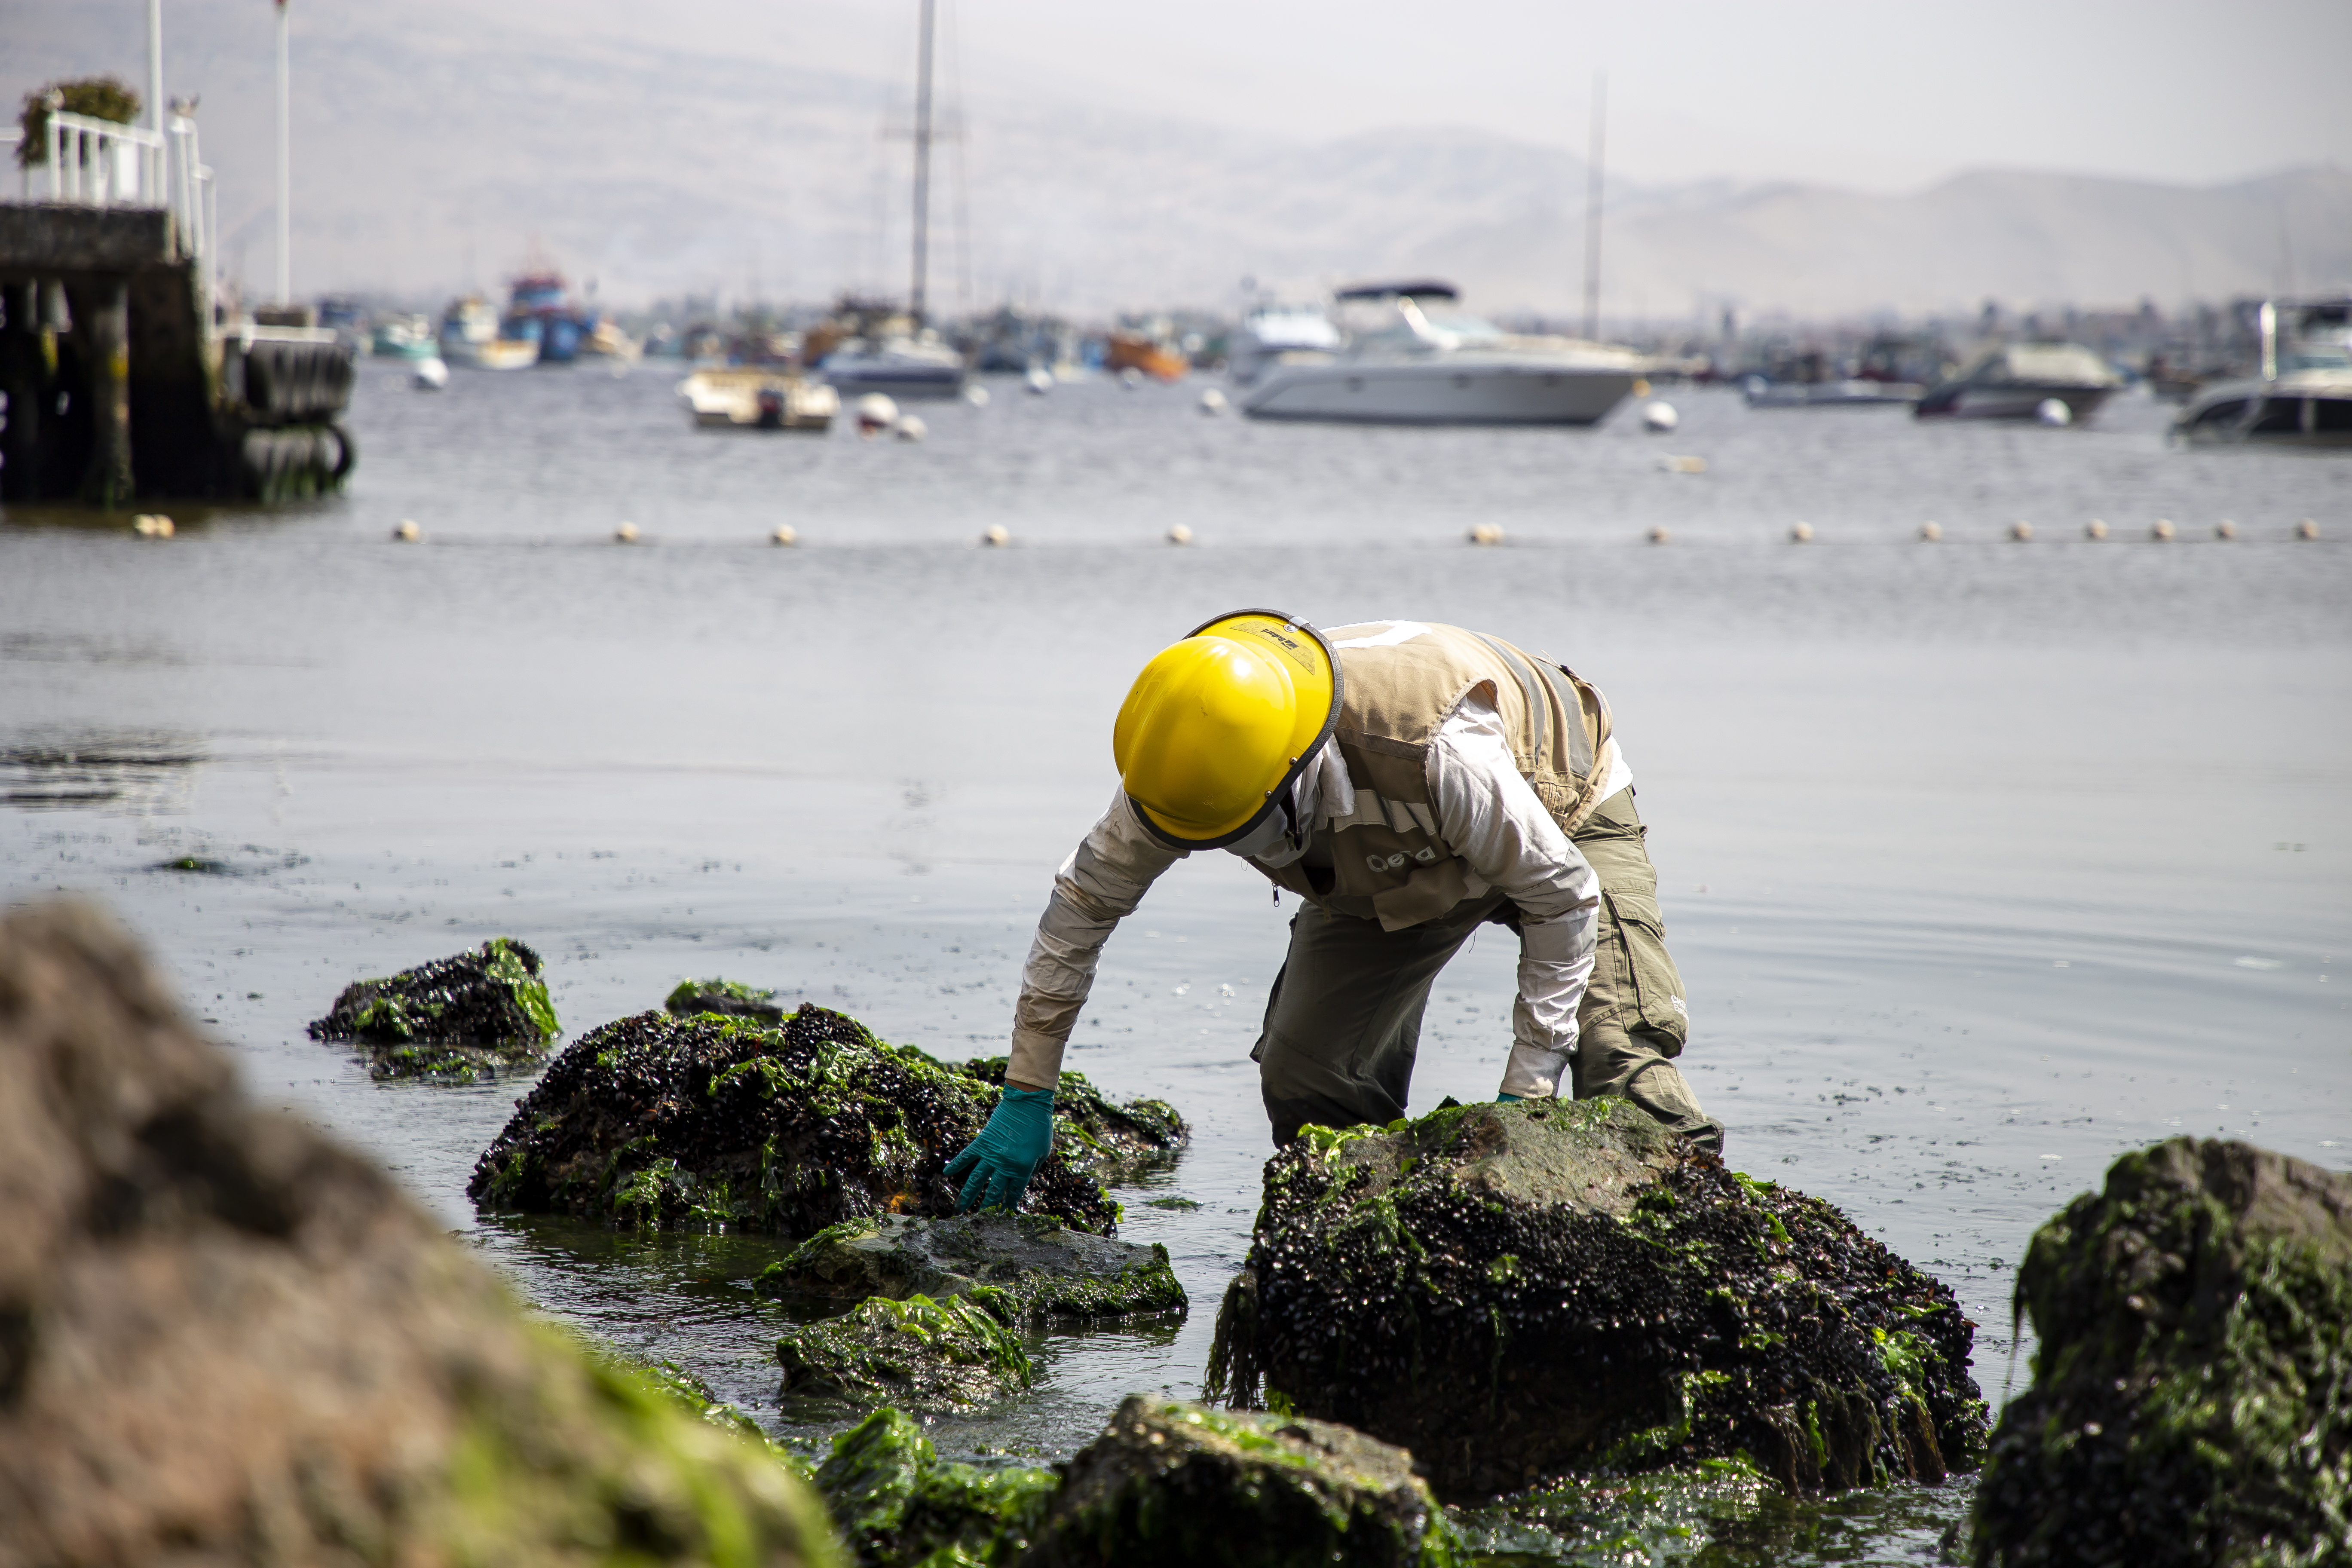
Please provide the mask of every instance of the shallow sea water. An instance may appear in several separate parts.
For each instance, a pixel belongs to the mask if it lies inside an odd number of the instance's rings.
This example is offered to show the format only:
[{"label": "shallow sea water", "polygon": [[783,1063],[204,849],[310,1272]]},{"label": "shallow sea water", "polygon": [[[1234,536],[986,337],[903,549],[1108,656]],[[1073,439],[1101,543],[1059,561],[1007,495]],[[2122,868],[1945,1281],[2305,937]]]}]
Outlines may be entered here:
[{"label": "shallow sea water", "polygon": [[[1471,624],[1564,658],[1609,693],[1637,784],[1696,1031],[1683,1067],[1729,1133],[1730,1163],[1814,1192],[1952,1285],[1980,1326],[1976,1375],[1997,1404],[2011,1373],[2011,1270],[2032,1230],[2126,1149],[2179,1132],[2232,1136],[2352,1170],[2352,460],[2166,449],[2160,407],[2126,398],[2078,429],[1926,426],[1882,410],[1750,412],[1724,393],[1675,392],[1680,431],[1434,431],[1257,426],[1194,413],[1195,387],[1066,386],[1041,399],[995,381],[990,407],[927,406],[928,442],[699,434],[672,406],[669,369],[461,374],[437,397],[366,364],[352,417],[362,459],[348,497],[275,512],[177,509],[178,536],[152,542],[67,512],[15,509],[0,520],[0,883],[10,901],[61,887],[100,896],[156,949],[260,1094],[373,1151],[539,1307],[635,1354],[678,1359],[782,1434],[820,1436],[829,1423],[778,1405],[771,1309],[745,1283],[777,1250],[756,1237],[640,1236],[473,1214],[463,1184],[523,1088],[385,1085],[302,1032],[343,984],[511,932],[539,947],[568,1034],[656,1005],[678,977],[724,973],[837,1008],[943,1058],[1002,1050],[1022,956],[1055,866],[1110,795],[1109,716],[1152,650],[1222,609],[1274,605],[1328,624],[1392,616]],[[944,1451],[1065,1458],[1129,1391],[1197,1394],[1218,1297],[1245,1250],[1268,1137],[1247,1058],[1288,916],[1240,865],[1211,855],[1174,870],[1112,943],[1069,1061],[1116,1094],[1166,1097],[1196,1128],[1184,1161],[1126,1201],[1124,1238],[1167,1243],[1193,1303],[1181,1325],[1044,1336],[1033,1396],[935,1429]],[[1729,1563],[1916,1562],[1967,1500],[1958,1485],[1714,1513],[1642,1551]],[[1510,944],[1482,939],[1439,982],[1425,1030],[1413,1104],[1492,1095],[1508,1036]],[[1464,531],[1491,521],[1507,543],[1472,549]]]}]

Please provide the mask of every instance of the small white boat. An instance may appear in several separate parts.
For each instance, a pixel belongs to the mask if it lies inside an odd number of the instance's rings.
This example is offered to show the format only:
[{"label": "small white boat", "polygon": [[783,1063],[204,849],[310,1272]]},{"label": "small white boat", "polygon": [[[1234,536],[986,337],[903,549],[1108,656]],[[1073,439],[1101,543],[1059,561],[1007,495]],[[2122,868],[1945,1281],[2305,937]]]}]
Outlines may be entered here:
[{"label": "small white boat", "polygon": [[753,367],[701,369],[679,381],[674,390],[698,428],[824,432],[840,410],[841,401],[834,386],[805,381],[797,375]]},{"label": "small white boat", "polygon": [[1339,304],[1370,307],[1371,319],[1334,351],[1304,347],[1277,353],[1257,373],[1240,400],[1244,412],[1255,418],[1416,425],[1591,425],[1601,420],[1632,393],[1646,362],[1632,350],[1568,338],[1511,334],[1454,307],[1457,294],[1449,285],[1431,283],[1368,286],[1338,292]]},{"label": "small white boat", "polygon": [[897,398],[950,398],[962,393],[966,372],[961,355],[928,329],[917,336],[892,336],[876,343],[856,338],[832,350],[817,367],[825,381],[845,396],[878,393]]},{"label": "small white boat", "polygon": [[1743,383],[1743,395],[1748,406],[1758,408],[1780,408],[1859,405],[1907,406],[1920,400],[1927,389],[1920,384],[1857,378],[1829,382],[1772,382],[1760,375],[1750,375]]},{"label": "small white boat", "polygon": [[2028,420],[2043,419],[2042,404],[2054,400],[2067,407],[2066,424],[2079,423],[2090,417],[2123,383],[2121,375],[2094,351],[2080,344],[2062,343],[2013,343],[1985,351],[1955,375],[1928,390],[1915,406],[1915,416]]},{"label": "small white boat", "polygon": [[2352,300],[2295,304],[2265,303],[2261,309],[2263,361],[2258,376],[2208,384],[2183,406],[2172,427],[2173,437],[2195,444],[2277,444],[2352,447]]}]

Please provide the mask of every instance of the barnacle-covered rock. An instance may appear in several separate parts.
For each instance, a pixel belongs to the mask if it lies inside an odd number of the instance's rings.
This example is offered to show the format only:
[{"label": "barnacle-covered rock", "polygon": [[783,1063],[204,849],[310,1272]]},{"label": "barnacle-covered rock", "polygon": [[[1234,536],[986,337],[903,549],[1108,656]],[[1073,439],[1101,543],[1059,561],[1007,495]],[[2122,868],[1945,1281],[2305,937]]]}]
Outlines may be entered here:
[{"label": "barnacle-covered rock", "polygon": [[1021,1316],[1017,1302],[989,1287],[978,1287],[940,1302],[918,1293],[900,1300],[870,1297],[846,1314],[787,1329],[777,1341],[785,1394],[838,1400],[866,1405],[890,1403],[933,1410],[985,1404],[1030,1385],[1033,1367],[1012,1327]]},{"label": "barnacle-covered rock", "polygon": [[861,1568],[937,1562],[969,1568],[1009,1568],[1025,1550],[1061,1478],[1053,1469],[1015,1466],[998,1468],[941,1462],[919,1425],[904,1413],[886,1406],[836,1438],[814,1478],[843,1537]]},{"label": "barnacle-covered rock", "polygon": [[782,1022],[784,1010],[774,1002],[775,991],[717,977],[708,979],[681,981],[666,998],[663,1008],[673,1016],[688,1017],[704,1013],[752,1018],[771,1025]]},{"label": "barnacle-covered rock", "polygon": [[537,1065],[559,1030],[537,952],[519,940],[499,936],[473,951],[428,963],[389,976],[355,982],[342,991],[326,1016],[309,1024],[307,1032],[317,1040],[355,1043],[371,1050],[373,1076],[381,1079],[413,1077],[457,1082],[493,1079],[504,1069]]},{"label": "barnacle-covered rock", "polygon": [[[1162,1100],[1141,1098],[1114,1103],[1081,1073],[1064,1071],[1055,1090],[1054,1145],[1110,1185],[1132,1183],[1147,1173],[1171,1165],[1189,1143],[1189,1128],[1172,1106]],[[1003,1086],[1009,1058],[998,1057],[975,1058],[964,1063],[963,1070],[989,1084]]]},{"label": "barnacle-covered rock", "polygon": [[1290,1416],[1213,1410],[1180,1401],[1135,1395],[1123,1402],[1100,1438],[1073,1458],[1024,1562],[1039,1568],[1179,1568],[1209,1562],[1241,1568],[1286,1568],[1298,1563],[1338,1564],[1351,1568],[1445,1568],[1468,1560],[1448,1521],[1414,1470],[1412,1454],[1343,1426]]},{"label": "barnacle-covered rock", "polygon": [[1222,1306],[1207,1386],[1236,1405],[1279,1404],[1410,1447],[1448,1499],[1514,1491],[1549,1475],[1603,1468],[1624,1472],[1745,1452],[1790,1491],[1835,1490],[1900,1476],[1933,1479],[1979,1462],[1987,1413],[1967,1369],[1974,1329],[1948,1289],[1866,1237],[1828,1204],[1730,1173],[1622,1100],[1603,1099],[1449,1108],[1385,1129],[1313,1129],[1270,1162],[1252,1250]]},{"label": "barnacle-covered rock", "polygon": [[[780,1026],[705,1015],[681,1019],[648,1011],[585,1034],[556,1058],[478,1164],[467,1190],[484,1208],[560,1214],[656,1227],[719,1225],[800,1240],[843,1221],[892,1212],[941,1217],[954,1214],[958,1193],[943,1177],[943,1165],[982,1130],[1000,1091],[911,1048],[882,1043],[849,1016],[805,1005]],[[1026,1207],[1078,1229],[1111,1235],[1117,1212],[1096,1181],[1060,1152],[1050,1153],[1028,1188]]]},{"label": "barnacle-covered rock", "polygon": [[1986,1568],[2305,1564],[2352,1563],[2352,1177],[2241,1142],[2179,1138],[2125,1155],[2109,1169],[2103,1193],[2079,1196],[2036,1234],[2019,1272],[2016,1293],[2039,1338],[2032,1386],[2005,1408],[1977,1499],[1973,1561]]},{"label": "barnacle-covered rock", "polygon": [[901,1299],[919,1293],[939,1300],[984,1285],[1003,1289],[1025,1313],[1040,1316],[1096,1318],[1182,1312],[1188,1303],[1164,1246],[1129,1244],[1071,1229],[1052,1215],[982,1214],[939,1220],[895,1215],[866,1216],[828,1227],[767,1268],[756,1282],[761,1292],[800,1303],[847,1305],[876,1296]]}]

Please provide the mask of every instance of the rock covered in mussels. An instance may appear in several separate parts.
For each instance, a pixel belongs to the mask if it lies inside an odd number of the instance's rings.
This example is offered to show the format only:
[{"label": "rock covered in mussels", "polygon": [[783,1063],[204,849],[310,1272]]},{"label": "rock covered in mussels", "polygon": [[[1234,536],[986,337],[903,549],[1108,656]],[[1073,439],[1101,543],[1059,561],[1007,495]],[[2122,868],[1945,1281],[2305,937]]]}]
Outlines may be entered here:
[{"label": "rock covered in mussels", "polygon": [[1286,1568],[1301,1563],[1353,1568],[1446,1568],[1467,1560],[1451,1526],[1415,1470],[1412,1454],[1343,1426],[1293,1416],[1213,1410],[1177,1400],[1133,1395],[1123,1402],[1102,1436],[1071,1460],[1024,1562],[1037,1568],[1178,1568],[1213,1562],[1233,1568]]},{"label": "rock covered in mussels", "polygon": [[2032,1386],[2005,1408],[1976,1500],[1972,1559],[1983,1568],[2175,1568],[2352,1563],[2352,1177],[2241,1142],[2179,1138],[2125,1155],[2109,1169],[2103,1193],[2082,1194],[2037,1233],[2019,1271],[2016,1293],[2038,1336]]},{"label": "rock covered in mussels", "polygon": [[862,1568],[927,1563],[985,1568],[1010,1568],[1025,1550],[1061,1478],[1052,1469],[1014,1466],[993,1468],[940,1461],[916,1420],[887,1406],[834,1440],[830,1454],[816,1470],[815,1481],[851,1552]]},{"label": "rock covered in mussels", "polygon": [[665,1000],[664,1010],[676,1017],[689,1017],[704,1013],[752,1018],[767,1024],[782,1023],[784,1010],[775,1002],[775,991],[722,978],[680,981]]},{"label": "rock covered in mussels", "polygon": [[984,1285],[1003,1290],[1025,1313],[1037,1316],[1094,1318],[1181,1312],[1188,1303],[1164,1246],[1123,1243],[1067,1227],[1051,1215],[979,1214],[939,1220],[896,1215],[870,1215],[827,1227],[764,1271],[756,1282],[761,1292],[799,1303],[845,1306],[874,1297],[903,1299],[919,1293],[939,1300]]},{"label": "rock covered in mussels", "polygon": [[[484,1208],[560,1214],[656,1227],[720,1225],[800,1239],[845,1220],[893,1212],[942,1218],[954,1214],[958,1194],[942,1174],[945,1163],[981,1131],[1000,1091],[911,1048],[885,1044],[846,1016],[804,1005],[781,1026],[704,1015],[680,1019],[648,1011],[584,1034],[554,1059],[476,1167],[467,1191]],[[1097,1183],[1060,1151],[1053,1152],[1032,1180],[1025,1206],[1078,1229],[1112,1235],[1117,1211]]]},{"label": "rock covered in mussels", "polygon": [[475,950],[422,964],[388,976],[354,982],[341,992],[326,1016],[307,1026],[312,1039],[356,1044],[371,1051],[373,1075],[379,1079],[412,1076],[456,1082],[496,1079],[500,1069],[538,1064],[559,1030],[537,952],[519,940],[499,936]]},{"label": "rock covered in mussels", "polygon": [[[1055,1145],[1108,1184],[1124,1184],[1173,1163],[1189,1142],[1189,1128],[1172,1106],[1162,1100],[1140,1098],[1114,1103],[1082,1074],[1066,1070],[1060,1075],[1054,1107],[1055,1121]],[[998,1057],[970,1059],[962,1069],[983,1081],[1002,1087],[1009,1058]]]},{"label": "rock covered in mussels", "polygon": [[818,1500],[761,1445],[714,1428],[649,1384],[524,1312],[507,1287],[373,1163],[301,1122],[247,1100],[227,1055],[196,1036],[129,939],[87,907],[63,902],[0,916],[0,1562],[11,1564],[611,1563],[832,1563],[837,1556]]},{"label": "rock covered in mussels", "polygon": [[1624,1100],[1454,1107],[1384,1129],[1313,1129],[1270,1162],[1252,1249],[1221,1310],[1207,1385],[1235,1404],[1277,1403],[1411,1447],[1442,1497],[1463,1498],[1516,1490],[1549,1475],[1603,1468],[1625,1471],[1744,1452],[1790,1491],[1835,1490],[1900,1476],[1936,1479],[1980,1460],[1987,1414],[1967,1368],[1974,1331],[1948,1289],[1871,1240],[1829,1204],[1729,1173]]},{"label": "rock covered in mussels", "polygon": [[783,1371],[782,1392],[788,1395],[837,1400],[869,1406],[887,1402],[928,1410],[979,1405],[1028,1387],[1033,1367],[1013,1328],[1022,1313],[1018,1302],[991,1287],[977,1287],[940,1302],[918,1293],[902,1299],[869,1298],[845,1314],[787,1329],[778,1339],[777,1353]]}]

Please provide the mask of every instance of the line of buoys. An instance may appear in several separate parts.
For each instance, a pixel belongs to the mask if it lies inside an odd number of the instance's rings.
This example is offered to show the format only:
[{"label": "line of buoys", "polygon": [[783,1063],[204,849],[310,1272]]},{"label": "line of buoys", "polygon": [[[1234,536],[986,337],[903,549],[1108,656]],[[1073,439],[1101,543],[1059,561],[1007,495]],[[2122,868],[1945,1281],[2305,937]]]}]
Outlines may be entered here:
[{"label": "line of buoys", "polygon": [[1640,412],[1643,429],[1652,433],[1669,433],[1677,428],[1679,424],[1679,414],[1672,405],[1662,400],[1648,402]]},{"label": "line of buoys", "polygon": [[1789,541],[1793,543],[1808,543],[1813,539],[1814,531],[1809,522],[1800,521],[1793,524],[1789,532]]},{"label": "line of buoys", "polygon": [[1213,416],[1225,411],[1228,405],[1226,395],[1220,389],[1213,386],[1203,390],[1198,401],[1198,408],[1202,415]]},{"label": "line of buoys", "polygon": [[2223,520],[2216,524],[2214,531],[2217,540],[2224,542],[2234,541],[2238,536],[2237,527],[2233,520]]},{"label": "line of buoys", "polygon": [[1686,474],[1703,474],[1708,470],[1706,459],[1699,456],[1666,454],[1661,456],[1658,465],[1662,471]]},{"label": "line of buoys", "polygon": [[1008,544],[1011,539],[1010,531],[1003,524],[990,524],[983,531],[981,542],[987,547],[1003,547]]},{"label": "line of buoys", "polygon": [[2093,519],[2084,527],[2084,536],[2093,542],[2105,540],[2108,535],[2108,527],[2104,520]]},{"label": "line of buoys", "polygon": [[1943,538],[1943,531],[1939,524],[1934,521],[1928,521],[1921,525],[1917,533],[1918,540],[1927,542],[1937,542]]},{"label": "line of buoys", "polygon": [[1654,525],[1648,531],[1647,539],[1652,545],[1663,545],[1670,542],[1671,537],[1670,531],[1662,525]]},{"label": "line of buoys", "polygon": [[2159,519],[2150,528],[2150,538],[2152,542],[2169,542],[2174,538],[2175,532],[2174,525],[2169,520]]},{"label": "line of buoys", "polygon": [[394,531],[393,537],[396,542],[415,542],[421,539],[420,526],[413,520],[404,519],[400,521]]},{"label": "line of buoys", "polygon": [[771,536],[772,545],[789,547],[797,543],[797,533],[793,526],[787,523],[780,523],[775,528]]},{"label": "line of buoys", "polygon": [[2034,536],[2033,525],[2030,521],[2020,520],[2012,523],[2009,531],[2009,537],[2012,542],[2031,542]]},{"label": "line of buoys", "polygon": [[1468,532],[1467,539],[1470,543],[1480,546],[1493,546],[1502,544],[1505,536],[1503,529],[1497,524],[1488,522],[1475,525]]},{"label": "line of buoys", "polygon": [[2315,541],[2320,538],[2320,531],[2315,520],[2305,519],[2300,521],[2296,526],[2295,533],[2298,540]]},{"label": "line of buoys", "polygon": [[1192,531],[1186,525],[1180,522],[1170,526],[1165,536],[1169,544],[1181,547],[1190,545],[1193,539]]},{"label": "line of buoys", "polygon": [[134,532],[141,537],[158,538],[170,538],[175,533],[175,525],[170,517],[159,514],[137,514],[131,522]]},{"label": "line of buoys", "polygon": [[638,529],[632,521],[623,521],[616,528],[613,537],[614,542],[622,544],[632,544],[636,542],[640,537]]}]

